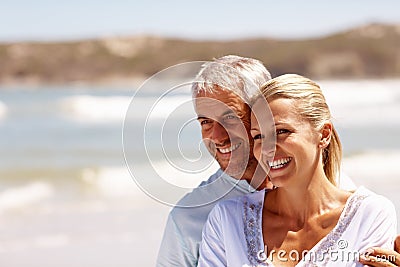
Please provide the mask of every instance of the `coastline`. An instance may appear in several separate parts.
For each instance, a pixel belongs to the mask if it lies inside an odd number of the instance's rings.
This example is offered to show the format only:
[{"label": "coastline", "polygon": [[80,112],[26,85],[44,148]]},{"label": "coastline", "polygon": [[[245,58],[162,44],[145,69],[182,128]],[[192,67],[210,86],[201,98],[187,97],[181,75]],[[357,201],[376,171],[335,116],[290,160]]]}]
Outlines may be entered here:
[{"label": "coastline", "polygon": [[21,79],[11,79],[11,78],[0,81],[0,90],[6,88],[45,88],[52,87],[57,88],[62,87],[60,88],[68,87],[72,88],[77,87],[83,87],[87,86],[92,88],[109,86],[111,90],[112,88],[125,87],[138,87],[149,77],[142,75],[131,76],[133,77],[123,76],[108,76],[100,79],[92,80],[86,80],[64,81],[55,81],[43,80],[36,77],[27,78]]}]

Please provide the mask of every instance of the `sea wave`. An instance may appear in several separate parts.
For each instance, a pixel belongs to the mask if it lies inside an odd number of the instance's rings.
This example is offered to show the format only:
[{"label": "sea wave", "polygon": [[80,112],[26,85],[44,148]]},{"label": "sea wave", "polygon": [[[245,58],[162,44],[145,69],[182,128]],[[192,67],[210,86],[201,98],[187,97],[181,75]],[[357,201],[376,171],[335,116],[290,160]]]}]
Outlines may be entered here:
[{"label": "sea wave", "polygon": [[187,188],[189,189],[197,187],[201,182],[208,179],[219,167],[217,161],[213,160],[205,160],[199,161],[196,165],[191,162],[180,160],[171,164],[171,162],[163,161],[158,161],[153,163],[152,165],[159,177],[170,184],[183,188]]},{"label": "sea wave", "polygon": [[0,214],[5,211],[17,209],[27,207],[33,204],[49,198],[54,194],[54,188],[50,184],[43,182],[32,182],[22,186],[7,189],[1,192],[0,193]]},{"label": "sea wave", "polygon": [[190,95],[182,95],[163,97],[158,98],[154,97],[135,97],[135,98],[124,96],[102,96],[78,95],[62,99],[60,104],[62,111],[66,117],[79,122],[105,123],[114,122],[122,122],[127,112],[129,112],[129,118],[138,119],[143,118],[159,120],[168,118],[169,116],[173,116],[173,118],[185,116],[191,111],[194,117],[193,107]]},{"label": "sea wave", "polygon": [[152,106],[151,112],[149,114],[149,119],[165,119],[171,116],[176,117],[180,117],[191,113],[194,115],[193,103],[190,95],[180,95],[176,96],[172,96],[161,98],[155,100]]},{"label": "sea wave", "polygon": [[0,101],[0,120],[4,118],[5,118],[7,111],[7,107],[4,103]]},{"label": "sea wave", "polygon": [[81,177],[82,181],[96,189],[103,196],[111,198],[130,197],[140,195],[144,195],[137,186],[131,176],[127,168],[122,166],[120,167],[110,167],[88,168],[83,169],[81,173]]},{"label": "sea wave", "polygon": [[[205,180],[219,168],[216,162],[210,165],[203,171],[199,173],[190,173],[177,169],[169,163],[165,161],[157,161],[152,164],[153,169],[149,170],[147,165],[140,165],[135,167],[134,176],[131,175],[127,167],[111,167],[89,168],[82,170],[81,179],[86,183],[96,188],[101,195],[112,198],[127,197],[143,196],[145,192],[142,192],[140,187],[143,180],[142,177],[157,176],[161,180],[173,185],[188,189],[189,190],[198,186],[201,181]],[[135,175],[140,175],[140,177],[135,177]]]},{"label": "sea wave", "polygon": [[356,184],[361,185],[359,184],[376,185],[381,184],[381,186],[394,185],[392,186],[398,187],[398,180],[400,176],[400,171],[397,164],[400,162],[400,150],[372,150],[370,151],[366,151],[362,153],[352,155],[344,158],[343,163],[343,171],[349,176],[355,180]]},{"label": "sea wave", "polygon": [[128,107],[131,98],[122,96],[113,96],[105,97],[101,96],[81,95],[69,97],[61,100],[61,108],[65,115],[67,117],[73,120],[81,122],[106,123],[109,122],[122,122],[123,119]]},{"label": "sea wave", "polygon": [[321,81],[320,84],[332,113],[336,123],[347,126],[362,125],[387,125],[400,124],[400,91],[397,89],[400,88],[400,80],[365,80],[353,81]]}]

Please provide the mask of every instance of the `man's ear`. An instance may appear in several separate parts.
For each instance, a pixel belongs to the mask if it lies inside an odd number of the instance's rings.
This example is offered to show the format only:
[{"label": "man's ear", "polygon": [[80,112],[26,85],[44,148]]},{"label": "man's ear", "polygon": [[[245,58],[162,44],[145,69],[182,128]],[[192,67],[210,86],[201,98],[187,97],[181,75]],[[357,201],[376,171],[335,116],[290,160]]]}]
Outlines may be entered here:
[{"label": "man's ear", "polygon": [[333,130],[333,126],[331,122],[325,122],[320,132],[320,140],[319,147],[323,149],[327,147],[329,145],[331,138]]}]

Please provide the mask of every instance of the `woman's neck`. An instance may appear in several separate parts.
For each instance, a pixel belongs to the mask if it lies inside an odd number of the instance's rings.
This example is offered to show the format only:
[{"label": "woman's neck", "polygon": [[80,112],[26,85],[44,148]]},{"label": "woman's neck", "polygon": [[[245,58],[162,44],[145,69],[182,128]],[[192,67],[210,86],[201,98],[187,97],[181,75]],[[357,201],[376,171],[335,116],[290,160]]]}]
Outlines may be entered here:
[{"label": "woman's neck", "polygon": [[271,199],[266,203],[274,203],[270,206],[271,212],[287,217],[295,219],[300,226],[305,224],[312,218],[343,205],[350,194],[344,191],[339,189],[330,182],[323,172],[317,172],[306,182],[294,184],[286,187],[281,187],[271,192]]}]

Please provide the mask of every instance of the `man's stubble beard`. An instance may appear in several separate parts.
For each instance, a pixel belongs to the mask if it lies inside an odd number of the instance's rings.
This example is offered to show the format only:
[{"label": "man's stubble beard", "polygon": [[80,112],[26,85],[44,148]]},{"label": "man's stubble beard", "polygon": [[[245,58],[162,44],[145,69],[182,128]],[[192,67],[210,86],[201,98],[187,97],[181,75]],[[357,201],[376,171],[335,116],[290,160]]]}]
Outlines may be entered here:
[{"label": "man's stubble beard", "polygon": [[[228,175],[237,179],[241,179],[244,174],[248,171],[248,169],[253,167],[257,165],[257,161],[254,157],[250,156],[252,152],[248,146],[245,146],[242,150],[240,155],[235,154],[231,155],[230,159],[228,160],[219,159],[218,156],[215,157],[221,168]],[[239,153],[238,151],[235,153]]]}]

